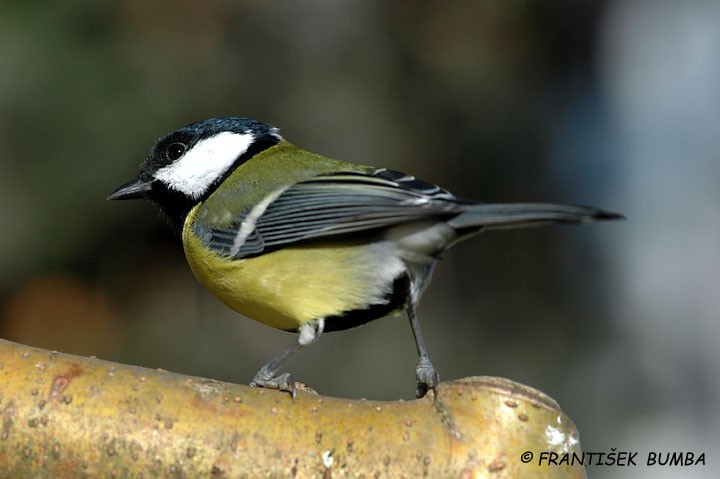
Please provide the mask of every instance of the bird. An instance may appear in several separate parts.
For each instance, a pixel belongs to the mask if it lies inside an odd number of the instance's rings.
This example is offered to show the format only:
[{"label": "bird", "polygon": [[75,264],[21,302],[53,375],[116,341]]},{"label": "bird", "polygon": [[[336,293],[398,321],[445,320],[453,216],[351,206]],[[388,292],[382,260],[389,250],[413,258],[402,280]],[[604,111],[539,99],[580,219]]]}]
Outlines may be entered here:
[{"label": "bird", "polygon": [[460,198],[439,186],[391,169],[347,163],[304,150],[287,141],[274,126],[241,116],[204,119],[184,126],[158,139],[141,165],[138,177],[113,190],[107,200],[148,199],[162,210],[182,241],[186,259],[197,280],[232,310],[273,328],[298,333],[292,343],[260,368],[250,384],[256,387],[275,388],[296,396],[296,382],[289,372],[279,372],[288,359],[302,348],[318,340],[322,333],[350,329],[389,315],[407,313],[417,352],[416,397],[422,397],[432,390],[436,398],[440,376],[430,360],[417,315],[417,305],[442,254],[452,246],[483,231],[557,223],[583,223],[624,218],[619,214],[592,207],[547,203],[488,203]]}]

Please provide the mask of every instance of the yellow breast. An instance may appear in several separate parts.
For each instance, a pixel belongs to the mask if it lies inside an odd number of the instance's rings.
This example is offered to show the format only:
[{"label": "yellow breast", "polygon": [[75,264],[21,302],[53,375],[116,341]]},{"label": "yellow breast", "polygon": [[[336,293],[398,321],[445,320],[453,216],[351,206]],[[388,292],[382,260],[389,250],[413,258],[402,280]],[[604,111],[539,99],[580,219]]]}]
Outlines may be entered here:
[{"label": "yellow breast", "polygon": [[197,279],[230,308],[257,321],[284,330],[297,330],[301,325],[313,320],[335,316],[385,301],[392,288],[392,282],[405,268],[402,260],[388,253],[389,244],[374,242],[318,242],[308,245],[285,248],[255,257],[234,260],[207,250],[193,233],[188,220],[183,232],[183,242],[188,262]]}]

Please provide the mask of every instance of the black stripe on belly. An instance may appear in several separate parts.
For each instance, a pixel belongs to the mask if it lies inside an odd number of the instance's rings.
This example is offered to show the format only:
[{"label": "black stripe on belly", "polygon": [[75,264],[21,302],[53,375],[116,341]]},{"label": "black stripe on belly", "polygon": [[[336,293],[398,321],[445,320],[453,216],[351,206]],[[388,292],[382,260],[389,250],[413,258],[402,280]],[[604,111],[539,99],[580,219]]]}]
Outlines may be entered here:
[{"label": "black stripe on belly", "polygon": [[410,280],[406,273],[394,280],[392,292],[388,293],[386,297],[388,303],[382,304],[374,304],[364,309],[350,311],[336,316],[326,317],[324,331],[327,332],[345,330],[365,324],[371,321],[385,316],[392,312],[405,307],[409,298],[410,284]]}]

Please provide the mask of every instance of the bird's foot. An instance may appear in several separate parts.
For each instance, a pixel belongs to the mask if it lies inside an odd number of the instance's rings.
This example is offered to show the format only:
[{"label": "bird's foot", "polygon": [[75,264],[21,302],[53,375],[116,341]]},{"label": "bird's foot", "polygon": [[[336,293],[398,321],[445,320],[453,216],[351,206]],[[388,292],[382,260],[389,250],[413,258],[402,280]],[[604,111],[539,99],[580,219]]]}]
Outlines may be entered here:
[{"label": "bird's foot", "polygon": [[276,377],[273,371],[267,371],[263,367],[255,376],[249,386],[273,389],[276,389],[282,391],[289,392],[294,401],[296,397],[296,382],[288,372],[284,373]]},{"label": "bird's foot", "polygon": [[416,375],[417,383],[416,396],[420,398],[424,397],[430,389],[433,391],[435,398],[437,398],[437,391],[440,380],[439,378],[439,374],[430,361],[428,357],[425,356],[420,358],[416,367]]}]

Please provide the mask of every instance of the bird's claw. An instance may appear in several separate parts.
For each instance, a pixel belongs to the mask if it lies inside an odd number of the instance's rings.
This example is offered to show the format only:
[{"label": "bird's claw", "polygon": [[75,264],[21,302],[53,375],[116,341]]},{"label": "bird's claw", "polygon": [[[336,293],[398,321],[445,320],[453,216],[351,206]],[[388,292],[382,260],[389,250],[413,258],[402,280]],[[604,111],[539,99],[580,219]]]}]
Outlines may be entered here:
[{"label": "bird's claw", "polygon": [[433,391],[435,397],[437,398],[437,389],[440,381],[438,372],[427,357],[421,357],[416,367],[416,376],[417,382],[416,397],[421,398],[427,394],[429,390]]},{"label": "bird's claw", "polygon": [[276,389],[282,391],[289,392],[294,401],[296,397],[296,382],[288,372],[284,373],[278,376],[276,376],[270,372],[260,370],[249,385],[253,387],[259,387],[272,389]]}]

